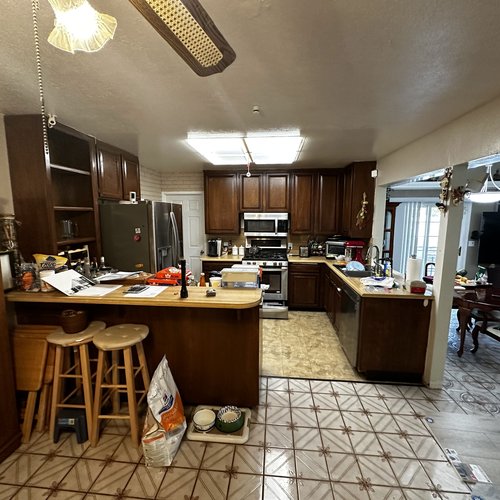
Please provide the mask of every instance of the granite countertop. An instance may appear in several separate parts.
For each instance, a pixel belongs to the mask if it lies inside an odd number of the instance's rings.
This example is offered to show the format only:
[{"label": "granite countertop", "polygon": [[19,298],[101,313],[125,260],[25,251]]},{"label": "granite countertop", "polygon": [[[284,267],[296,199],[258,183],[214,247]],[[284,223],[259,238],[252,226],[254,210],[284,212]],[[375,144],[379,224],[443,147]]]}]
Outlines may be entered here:
[{"label": "granite countertop", "polygon": [[394,288],[388,289],[381,287],[367,287],[363,285],[360,278],[346,276],[340,271],[339,267],[345,264],[320,256],[305,257],[303,258],[293,254],[288,256],[288,262],[295,264],[325,264],[351,288],[361,297],[380,298],[390,298],[419,299],[427,299],[434,300],[431,290],[427,290],[424,294],[414,294],[403,288]]},{"label": "granite countertop", "polygon": [[218,257],[213,257],[207,256],[205,255],[201,257],[201,261],[210,262],[240,262],[243,260],[243,256],[235,255],[231,255],[225,254]]}]

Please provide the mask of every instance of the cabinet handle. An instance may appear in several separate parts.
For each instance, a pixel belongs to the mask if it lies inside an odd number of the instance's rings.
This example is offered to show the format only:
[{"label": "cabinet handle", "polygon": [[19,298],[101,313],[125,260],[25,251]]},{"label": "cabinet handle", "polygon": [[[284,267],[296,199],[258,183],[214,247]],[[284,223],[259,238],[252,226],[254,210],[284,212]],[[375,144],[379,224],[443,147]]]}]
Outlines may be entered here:
[{"label": "cabinet handle", "polygon": [[342,289],[337,287],[336,289],[338,293],[339,291],[339,294],[342,290]]}]

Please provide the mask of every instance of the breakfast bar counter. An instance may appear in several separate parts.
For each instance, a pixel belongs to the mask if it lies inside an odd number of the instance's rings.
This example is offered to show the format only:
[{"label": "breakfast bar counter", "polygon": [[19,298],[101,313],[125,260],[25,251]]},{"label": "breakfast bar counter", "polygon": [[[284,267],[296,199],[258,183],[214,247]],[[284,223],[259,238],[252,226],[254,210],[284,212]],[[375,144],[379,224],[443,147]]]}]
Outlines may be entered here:
[{"label": "breakfast bar counter", "polygon": [[261,297],[260,289],[244,290],[217,289],[216,297],[207,297],[205,288],[188,287],[189,296],[185,299],[179,298],[180,287],[166,287],[156,298],[124,297],[127,287],[120,288],[100,297],[67,296],[59,292],[36,293],[13,291],[6,294],[7,305],[16,316],[18,324],[59,324],[62,310],[70,308],[87,311],[89,320],[102,320],[109,326],[124,323],[136,323],[149,325],[150,332],[144,343],[149,369],[151,374],[165,354],[184,403],[195,405],[199,404],[234,405],[250,407],[258,405],[259,389],[260,329],[259,308]]}]

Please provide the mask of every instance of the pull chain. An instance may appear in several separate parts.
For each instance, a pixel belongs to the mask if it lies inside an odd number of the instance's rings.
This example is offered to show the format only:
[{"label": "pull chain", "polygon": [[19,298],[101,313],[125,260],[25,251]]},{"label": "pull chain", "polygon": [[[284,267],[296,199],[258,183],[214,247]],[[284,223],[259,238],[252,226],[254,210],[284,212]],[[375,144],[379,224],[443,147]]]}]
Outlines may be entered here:
[{"label": "pull chain", "polygon": [[32,10],[33,30],[35,46],[36,68],[39,93],[39,98],[42,123],[42,131],[44,151],[46,157],[49,158],[49,153],[48,138],[45,108],[41,61],[39,36],[38,25],[38,18],[37,14],[40,7],[39,4],[39,0],[32,0]]}]

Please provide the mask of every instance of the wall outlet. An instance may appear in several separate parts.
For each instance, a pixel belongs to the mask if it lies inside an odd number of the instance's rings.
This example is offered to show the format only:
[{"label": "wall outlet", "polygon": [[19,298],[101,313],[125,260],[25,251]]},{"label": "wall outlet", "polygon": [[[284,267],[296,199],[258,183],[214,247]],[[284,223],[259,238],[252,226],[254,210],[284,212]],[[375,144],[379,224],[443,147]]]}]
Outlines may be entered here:
[{"label": "wall outlet", "polygon": [[293,244],[292,242],[288,242],[288,250],[292,250],[293,248]]}]

